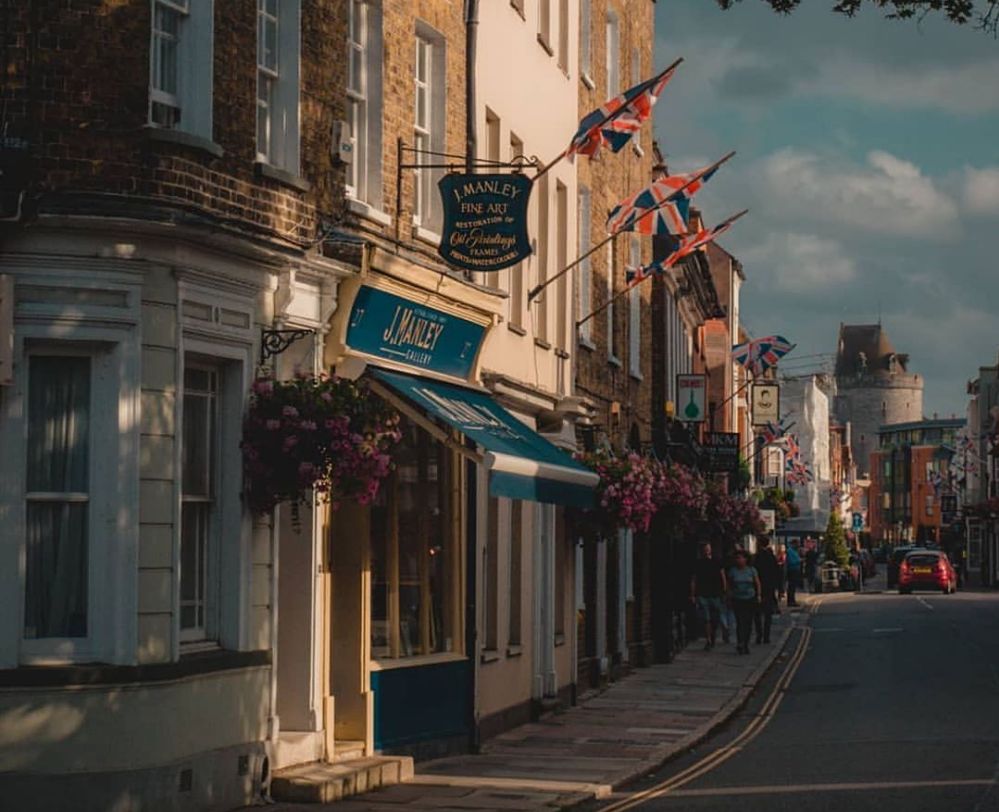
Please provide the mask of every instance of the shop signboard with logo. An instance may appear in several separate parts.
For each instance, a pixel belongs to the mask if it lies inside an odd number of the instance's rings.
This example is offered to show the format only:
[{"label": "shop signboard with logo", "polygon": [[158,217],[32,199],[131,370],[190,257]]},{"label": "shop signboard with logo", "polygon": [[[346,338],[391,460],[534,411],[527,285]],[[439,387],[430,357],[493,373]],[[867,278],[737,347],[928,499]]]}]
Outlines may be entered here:
[{"label": "shop signboard with logo", "polygon": [[771,423],[776,424],[780,422],[780,389],[777,383],[753,383],[751,393],[752,418],[754,426],[761,426]]},{"label": "shop signboard with logo", "polygon": [[532,250],[527,230],[527,213],[532,180],[523,174],[472,174],[450,173],[440,179],[439,186],[443,207],[443,226],[439,254],[448,264],[468,271],[495,272],[519,263],[530,255]]},{"label": "shop signboard with logo", "polygon": [[739,461],[740,439],[738,433],[722,432],[709,432],[705,435],[704,446],[708,456],[711,471],[717,473],[734,473],[738,468]]},{"label": "shop signboard with logo", "polygon": [[702,374],[677,374],[676,379],[677,402],[675,407],[677,419],[683,422],[693,423],[704,422],[705,418],[706,388],[706,376]]},{"label": "shop signboard with logo", "polygon": [[353,351],[396,363],[461,379],[469,379],[486,332],[485,326],[374,287],[361,286],[353,303],[346,334],[346,344]]}]

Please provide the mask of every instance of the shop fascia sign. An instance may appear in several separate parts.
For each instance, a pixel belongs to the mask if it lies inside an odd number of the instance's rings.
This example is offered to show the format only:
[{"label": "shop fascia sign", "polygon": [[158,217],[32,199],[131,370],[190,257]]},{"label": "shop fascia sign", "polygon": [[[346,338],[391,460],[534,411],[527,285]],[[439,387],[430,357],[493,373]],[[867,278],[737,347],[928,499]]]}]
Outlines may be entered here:
[{"label": "shop fascia sign", "polygon": [[360,288],[352,306],[346,333],[346,343],[350,350],[397,364],[465,380],[470,377],[486,331],[485,326],[375,287],[365,285]]},{"label": "shop fascia sign", "polygon": [[448,173],[438,183],[443,206],[443,223],[439,254],[448,264],[468,271],[497,272],[523,261],[533,252],[527,230],[527,216],[532,180],[522,174],[484,174]]}]

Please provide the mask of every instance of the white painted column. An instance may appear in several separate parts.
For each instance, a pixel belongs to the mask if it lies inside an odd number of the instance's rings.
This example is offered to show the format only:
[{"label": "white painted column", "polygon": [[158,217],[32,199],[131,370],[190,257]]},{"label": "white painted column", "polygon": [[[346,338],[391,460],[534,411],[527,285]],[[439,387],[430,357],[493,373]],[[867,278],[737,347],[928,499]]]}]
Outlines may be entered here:
[{"label": "white painted column", "polygon": [[[607,578],[607,542],[601,539],[597,542],[596,561],[596,605],[591,609],[595,612],[596,632],[596,654],[599,658],[601,675],[609,672],[609,661],[607,655],[607,592],[606,588]],[[586,611],[591,611],[589,606]]]},{"label": "white painted column", "polygon": [[555,518],[553,505],[538,503],[536,511],[537,518],[534,550],[535,578],[535,631],[534,640],[536,656],[535,677],[535,696],[543,698],[557,696],[554,643],[555,614],[554,551]]}]

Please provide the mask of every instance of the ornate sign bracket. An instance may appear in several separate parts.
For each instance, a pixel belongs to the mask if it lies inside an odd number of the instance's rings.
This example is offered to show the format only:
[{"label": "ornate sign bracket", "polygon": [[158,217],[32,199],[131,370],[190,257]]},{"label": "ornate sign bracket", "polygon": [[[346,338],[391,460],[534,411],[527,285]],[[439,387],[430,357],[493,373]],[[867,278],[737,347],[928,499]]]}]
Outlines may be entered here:
[{"label": "ornate sign bracket", "polygon": [[268,359],[284,352],[291,344],[300,339],[316,333],[314,329],[263,329],[261,333],[260,358],[260,365],[264,365]]}]

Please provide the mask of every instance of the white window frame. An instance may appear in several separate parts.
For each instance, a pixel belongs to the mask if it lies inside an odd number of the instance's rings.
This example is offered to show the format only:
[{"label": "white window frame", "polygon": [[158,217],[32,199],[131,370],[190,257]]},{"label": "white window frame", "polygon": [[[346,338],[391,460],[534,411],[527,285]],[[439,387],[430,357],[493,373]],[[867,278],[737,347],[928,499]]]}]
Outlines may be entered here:
[{"label": "white window frame", "polygon": [[[0,517],[14,544],[0,544],[0,669],[24,665],[63,665],[84,662],[135,663],[137,631],[137,593],[135,579],[138,552],[139,404],[139,278],[123,274],[115,282],[92,277],[82,279],[78,268],[15,275],[15,296],[19,285],[32,286],[31,301],[16,301],[14,343],[15,372],[13,382],[0,393],[0,443],[4,476],[0,476]],[[87,637],[24,639],[27,417],[28,355],[88,355],[91,359],[91,394],[89,475],[88,602]],[[67,303],[67,292],[88,289],[102,299],[101,303]]]},{"label": "white window frame", "polygon": [[[299,155],[300,107],[299,103],[300,63],[300,3],[283,0],[257,0],[257,31],[256,162],[284,170],[296,176],[299,171]],[[265,59],[263,30],[271,21],[276,27],[276,53],[272,64]],[[261,116],[266,116],[265,135],[261,138]],[[268,6],[274,4],[276,14],[272,14]]]},{"label": "white window frame", "polygon": [[[210,141],[212,137],[214,6],[213,0],[150,0],[151,15],[150,32],[148,124],[153,127],[181,131]],[[158,28],[157,20],[160,10],[167,15],[177,15],[175,92],[157,86],[159,59],[158,39],[173,38],[169,33]],[[158,121],[157,110],[160,106],[177,110],[178,119],[174,124]]]},{"label": "white window frame", "polygon": [[[629,372],[632,377],[641,381],[642,377],[641,364],[641,300],[640,285],[631,288],[628,295],[629,305]],[[641,243],[637,237],[633,237],[630,244],[631,258],[631,265],[637,268],[641,265]]]},{"label": "white window frame", "polygon": [[537,40],[550,57],[553,53],[551,37],[551,0],[537,0],[538,4],[537,35]]},{"label": "white window frame", "polygon": [[[382,97],[382,21],[380,0],[349,0],[348,71],[347,99],[348,103],[347,124],[349,128],[352,148],[352,163],[348,170],[345,191],[351,208],[358,213],[370,216],[384,224],[387,216],[381,213],[382,201],[382,125],[379,101]],[[355,53],[360,56],[359,65],[361,74],[352,86],[350,72]],[[355,17],[360,12],[361,20]]]},{"label": "white window frame", "polygon": [[[578,256],[582,257],[590,250],[592,225],[592,196],[589,187],[579,185],[578,193]],[[593,282],[591,257],[587,256],[580,261],[577,282],[577,311],[574,323],[592,312],[592,290]],[[592,330],[593,319],[589,319],[579,327],[578,341],[591,349],[593,345]]]},{"label": "white window frame", "polygon": [[612,98],[620,94],[621,90],[620,51],[620,29],[618,16],[615,11],[609,9],[606,19],[606,36],[605,40],[606,48],[605,56],[606,66],[606,76],[607,88],[606,95],[608,99]]},{"label": "white window frame", "polygon": [[[630,87],[640,83],[642,74],[641,69],[641,51],[637,48],[632,48],[632,74],[630,82]],[[644,155],[644,151],[641,145],[641,127],[634,132],[631,142],[633,151],[640,157]]]},{"label": "white window frame", "polygon": [[579,28],[580,32],[579,55],[579,65],[581,81],[590,89],[595,89],[595,83],[592,77],[592,34],[591,25],[592,15],[591,0],[579,0]]},{"label": "white window frame", "polygon": [[569,0],[559,0],[558,40],[557,61],[558,66],[567,76],[569,73],[569,39],[570,27]]},{"label": "white window frame", "polygon": [[[422,21],[417,20],[414,47],[413,87],[414,91],[413,114],[414,148],[443,153],[446,145],[446,48],[444,36]],[[416,169],[414,173],[413,221],[416,236],[435,243],[439,241],[444,218],[436,185],[442,173],[440,169]],[[421,89],[425,91],[426,107],[424,120],[419,117],[418,93]],[[415,153],[420,162],[431,162],[432,156]],[[421,53],[426,54],[425,73],[421,76]]]},{"label": "white window frame", "polygon": [[[177,393],[174,415],[176,436],[174,494],[175,513],[174,536],[174,656],[206,648],[249,650],[257,646],[251,638],[253,587],[252,518],[241,504],[242,460],[239,443],[254,365],[255,317],[254,294],[249,290],[238,293],[215,289],[202,275],[182,273],[178,288],[180,338],[177,350]],[[184,370],[188,362],[199,367],[211,366],[218,370],[218,455],[215,518],[218,570],[217,633],[203,640],[187,640],[194,635],[182,635],[180,625],[181,587],[182,445],[179,439],[184,437]]]},{"label": "white window frame", "polygon": [[[224,370],[216,363],[195,357],[186,357],[184,361],[183,408],[188,397],[186,377],[189,368],[209,374],[210,386],[207,392],[198,392],[197,397],[207,399],[210,418],[206,452],[209,482],[207,494],[189,494],[184,492],[184,472],[182,464],[179,474],[181,482],[181,510],[178,518],[181,534],[181,568],[179,572],[181,596],[178,606],[179,638],[182,646],[193,643],[217,643],[219,631],[219,605],[220,577],[218,561],[220,528],[218,518],[219,497],[221,480],[219,465],[221,454],[221,386]],[[207,511],[205,525],[201,530],[203,537],[199,539],[199,565],[196,569],[195,599],[192,605],[196,613],[200,607],[205,620],[185,628],[183,624],[185,602],[183,598],[184,584],[184,511],[192,505],[204,505]],[[184,436],[180,435],[182,458],[184,451]]]}]

